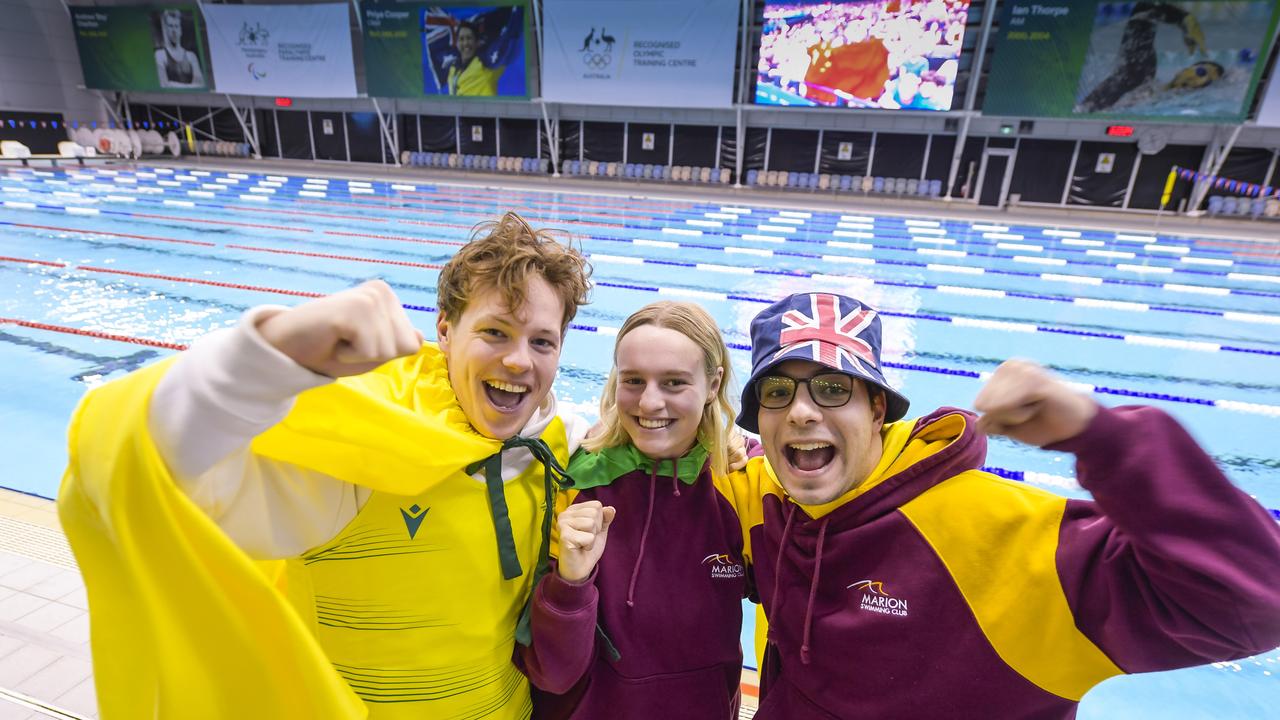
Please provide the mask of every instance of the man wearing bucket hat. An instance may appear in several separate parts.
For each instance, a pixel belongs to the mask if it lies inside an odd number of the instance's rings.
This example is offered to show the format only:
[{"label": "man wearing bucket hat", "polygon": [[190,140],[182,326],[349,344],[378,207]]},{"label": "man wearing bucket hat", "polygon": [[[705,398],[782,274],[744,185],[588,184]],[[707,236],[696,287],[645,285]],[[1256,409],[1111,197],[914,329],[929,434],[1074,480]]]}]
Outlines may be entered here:
[{"label": "man wearing bucket hat", "polygon": [[[748,463],[746,487],[735,487],[747,537],[744,543],[769,623],[757,718],[1070,718],[1087,689],[1113,675],[1175,668],[1248,656],[1280,645],[1280,530],[1267,512],[1235,487],[1174,420],[1152,407],[1104,408],[1027,361],[1009,361],[998,368],[974,401],[979,414],[943,407],[915,420],[903,420],[909,401],[886,382],[880,366],[881,326],[878,312],[855,299],[825,292],[792,295],[761,312],[751,324],[753,364],[738,424],[760,435],[765,455]],[[1072,500],[983,472],[988,433],[1076,455],[1077,477],[1095,500]]]}]

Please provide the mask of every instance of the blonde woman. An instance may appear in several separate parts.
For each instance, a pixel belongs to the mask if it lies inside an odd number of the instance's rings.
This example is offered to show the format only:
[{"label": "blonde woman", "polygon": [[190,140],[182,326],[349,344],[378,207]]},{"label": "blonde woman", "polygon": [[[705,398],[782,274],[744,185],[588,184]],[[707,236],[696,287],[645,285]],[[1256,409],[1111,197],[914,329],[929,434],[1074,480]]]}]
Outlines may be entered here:
[{"label": "blonde woman", "polygon": [[748,570],[743,561],[743,535],[726,480],[733,412],[729,399],[731,374],[727,351],[714,320],[699,305],[659,301],[628,317],[618,335],[612,369],[601,402],[600,426],[569,464],[575,487],[560,498],[558,564],[535,588],[532,619],[533,645],[520,658],[535,687],[535,718],[736,718],[742,660],[740,644],[741,600],[748,592]]}]

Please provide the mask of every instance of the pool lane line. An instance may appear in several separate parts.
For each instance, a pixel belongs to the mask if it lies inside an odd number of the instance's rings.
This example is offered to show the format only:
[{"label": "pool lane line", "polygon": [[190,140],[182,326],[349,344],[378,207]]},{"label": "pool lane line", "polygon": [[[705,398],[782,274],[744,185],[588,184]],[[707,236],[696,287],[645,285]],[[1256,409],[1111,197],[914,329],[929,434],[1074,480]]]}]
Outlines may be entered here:
[{"label": "pool lane line", "polygon": [[[1047,333],[1097,339],[1117,340],[1135,345],[1172,348],[1204,352],[1220,351],[1280,357],[1280,350],[1243,347],[1210,342],[1134,334],[1095,331],[1025,322],[951,316],[934,313],[919,313],[879,309],[880,314],[889,317],[948,323],[958,326],[1017,333]],[[706,300],[771,304],[781,298],[721,294],[692,290],[600,280],[595,282],[596,286],[671,296],[686,296]],[[77,269],[98,272],[240,289],[291,294],[306,297],[322,297],[320,293],[268,288],[177,276],[80,265]],[[0,260],[21,264],[33,263],[65,268],[69,265],[24,258],[0,256]],[[364,258],[357,256],[339,256],[315,253],[311,255],[327,259],[343,259],[361,262],[376,262],[378,258]],[[269,251],[255,247],[254,251]],[[236,249],[250,249],[245,246]]]},{"label": "pool lane line", "polygon": [[[1137,312],[1160,311],[1209,315],[1239,322],[1280,324],[1280,317],[1255,313],[1162,306],[1131,302],[1080,297],[1060,297],[991,289],[934,284],[876,280],[858,276],[842,276],[801,271],[777,271],[699,263],[690,263],[594,253],[585,253],[594,262],[633,264],[681,265],[705,271],[781,275],[843,281],[856,280],[867,284],[930,290],[946,293],[1003,298],[1007,297],[1072,303],[1087,308],[1105,308]],[[53,231],[89,235],[106,234],[153,241],[182,242],[211,247],[220,247],[213,243],[201,243],[148,236],[105,233],[101,231],[1,222],[5,224]],[[740,294],[693,290],[668,289],[667,293],[683,293],[705,299],[756,302],[772,302]],[[655,286],[614,283],[608,286],[651,292],[662,292]],[[1098,337],[1086,331],[1046,327],[1040,331]],[[1268,354],[1274,352],[1234,346],[1220,346],[1228,351]],[[249,246],[238,248],[261,252],[272,252],[300,254],[300,251],[274,250]],[[354,259],[348,256],[313,253],[313,257]],[[359,258],[359,262],[380,262],[372,258]],[[965,319],[975,324],[984,322],[979,319]],[[405,261],[388,261],[387,264],[401,264]],[[301,238],[287,238],[301,242],[309,242]],[[447,240],[436,243],[449,244]],[[393,235],[382,239],[394,239]]]},{"label": "pool lane line", "polygon": [[40,330],[88,337],[150,347],[177,350],[181,351],[187,349],[187,345],[163,341],[83,329],[6,317],[0,317],[0,325],[9,324]]},{"label": "pool lane line", "polygon": [[[1071,382],[1071,385],[1085,392],[1216,407],[1232,411],[1280,417],[1280,406],[1276,406],[1238,401],[1206,399],[1189,396]],[[883,361],[882,367],[985,380],[990,377],[990,373],[914,363]],[[279,289],[206,282],[193,279],[144,273],[129,272],[120,274],[143,278],[154,277],[171,281],[199,284],[216,284],[222,287],[288,294],[298,294],[303,291],[290,291]],[[572,329],[607,335],[616,335],[620,328],[571,324]],[[726,347],[750,352],[750,345],[728,342]],[[436,312],[435,308],[415,305],[405,305],[406,308],[426,312]]]},{"label": "pool lane line", "polygon": [[[790,251],[778,251],[687,243],[663,240],[625,239],[591,235],[580,235],[584,239],[669,248],[684,248],[723,252],[729,254],[768,254],[807,259],[868,265],[873,264],[894,266],[920,267],[933,272],[951,272],[970,275],[985,274],[1005,275],[1036,278],[1042,280],[1086,284],[1112,284],[1147,287],[1173,292],[1196,294],[1232,294],[1251,297],[1280,298],[1280,293],[1272,293],[1258,290],[1172,283],[1155,283],[1129,279],[1055,273],[1032,273],[999,269],[913,261],[881,259],[839,255],[820,255]],[[146,219],[168,219],[181,223],[186,218],[149,214],[141,214]],[[289,227],[259,225],[261,227],[291,232],[316,232],[312,229],[301,230]],[[139,216],[133,212],[108,210],[101,214],[127,216]],[[66,206],[38,205],[34,209],[66,210]],[[689,266],[693,264],[674,261],[645,260],[657,263]],[[756,273],[799,274],[791,271],[775,272],[753,267]],[[205,219],[204,223],[238,225],[232,221]],[[465,228],[469,226],[430,222],[431,226]],[[1247,278],[1227,278],[1236,280],[1269,279],[1258,275]]]},{"label": "pool lane line", "polygon": [[[802,238],[780,237],[776,241],[827,245],[847,248],[912,253],[945,257],[967,257],[1059,266],[1070,265],[1089,267],[1112,268],[1120,272],[1151,273],[1157,272],[1162,274],[1181,273],[1248,282],[1259,281],[1280,282],[1280,278],[1276,278],[1223,271],[1200,270],[1173,265],[1138,265],[1130,263],[1111,264],[1035,256],[1014,256],[943,249],[903,247],[881,243],[858,243]],[[665,223],[664,220],[649,217],[639,218],[651,224],[641,225],[623,225],[595,222],[582,222],[561,218],[540,217],[531,217],[541,222],[578,226],[623,228],[695,236],[703,235],[703,231],[675,228],[665,225],[653,228],[652,223]],[[489,212],[477,212],[473,209],[443,210],[422,210],[402,207],[396,208],[374,198],[369,198],[369,203],[364,203],[308,200],[298,199],[289,202],[316,203],[360,208],[370,210],[389,210],[393,212],[412,212],[421,214],[450,212],[461,215],[470,215],[484,218],[493,217]],[[951,238],[923,238],[918,235],[891,234],[882,232],[878,236],[868,232],[850,233],[843,234],[864,239],[904,239],[913,242],[943,242],[954,245],[955,240]],[[1163,260],[1173,260],[1165,255],[1139,255],[1129,252],[1118,253],[1111,251],[1081,250],[1058,247],[1050,250],[1068,253],[1083,253],[1098,256],[1127,256],[1122,259],[1143,260],[1152,259]],[[253,206],[235,206],[191,202],[193,206],[248,212],[290,212],[282,209]],[[417,221],[404,218],[395,218],[398,222],[441,227],[467,228],[470,226],[428,221]],[[750,234],[706,233],[712,236],[747,240],[743,235],[751,235],[756,239],[776,240]],[[994,245],[999,248],[1002,243],[991,243],[973,239],[963,240],[967,244]],[[196,222],[234,225],[234,222],[205,219]],[[357,221],[370,219],[358,215],[334,217]],[[1275,268],[1274,264],[1240,263]],[[275,226],[259,225],[269,229],[283,229]],[[484,203],[497,205],[492,199],[486,199]],[[235,201],[229,197],[218,197],[226,201]],[[1196,264],[1186,262],[1186,258],[1178,258],[1185,264]],[[713,249],[721,247],[709,245],[705,249]],[[295,197],[290,195],[281,194],[276,197]],[[837,230],[833,233],[840,237],[842,231]],[[1217,264],[1210,260],[1201,264]],[[1063,242],[1069,242],[1071,238],[1064,238]],[[169,219],[164,216],[155,216],[161,219]]]},{"label": "pool lane line", "polygon": [[[461,185],[439,181],[403,183],[387,180],[356,181],[339,178],[313,178],[303,175],[280,176],[216,171],[197,177],[166,172],[167,168],[152,168],[151,171],[136,170],[136,178],[159,179],[158,174],[185,178],[193,182],[208,183],[201,179],[213,174],[221,174],[227,179],[269,181],[275,187],[303,186],[323,180],[327,190],[328,182],[368,188],[380,187],[382,193],[372,192],[380,197],[402,196],[407,193],[426,198],[457,198],[457,205],[467,198],[492,202],[491,188],[504,196],[542,198],[549,203],[568,204],[556,196],[616,197],[622,209],[646,209],[657,203],[660,209],[676,212],[707,212],[721,204],[707,200],[643,200],[636,196],[610,192],[603,195],[582,190],[516,188],[497,185]],[[1183,235],[1135,235],[1131,233],[1111,232],[1110,242],[1144,242],[1167,240],[1229,247],[1258,249],[1263,243]],[[752,214],[752,210],[779,215],[804,216],[805,220],[839,216],[841,221],[854,217],[828,210],[797,212],[783,208],[749,203],[734,203],[748,207],[731,208],[742,214]],[[1105,237],[1102,230],[1063,230],[1058,224],[1051,227],[1020,224],[1011,227],[1019,230],[1059,238],[1081,238],[1085,233]],[[933,227],[969,225],[972,230],[996,228],[974,220],[945,218],[926,222]],[[5,175],[21,183],[33,175],[53,177],[59,174],[79,180],[90,179],[87,173],[35,173],[14,171]],[[909,216],[875,215],[869,219],[907,225],[924,223]],[[592,205],[577,201],[576,206],[616,210],[621,208],[614,205]],[[1275,258],[1275,253],[1250,253],[1244,254]],[[238,183],[224,185],[230,189],[238,188]],[[89,172],[106,175],[105,171],[95,170]],[[1012,226],[998,226],[1004,232]],[[111,171],[111,175],[120,176],[120,171]],[[36,182],[52,182],[38,178]]]}]

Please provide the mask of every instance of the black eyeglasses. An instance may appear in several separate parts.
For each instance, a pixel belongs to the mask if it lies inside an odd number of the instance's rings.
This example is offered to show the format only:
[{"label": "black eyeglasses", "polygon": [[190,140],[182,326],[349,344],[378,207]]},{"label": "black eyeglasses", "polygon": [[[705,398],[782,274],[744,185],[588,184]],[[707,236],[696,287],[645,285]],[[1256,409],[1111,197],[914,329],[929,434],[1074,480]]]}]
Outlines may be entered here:
[{"label": "black eyeglasses", "polygon": [[853,394],[854,377],[844,373],[830,372],[817,374],[807,379],[800,379],[778,375],[764,376],[757,381],[755,394],[760,406],[767,409],[782,409],[788,407],[794,400],[799,384],[806,384],[813,402],[821,407],[834,408],[846,405]]}]

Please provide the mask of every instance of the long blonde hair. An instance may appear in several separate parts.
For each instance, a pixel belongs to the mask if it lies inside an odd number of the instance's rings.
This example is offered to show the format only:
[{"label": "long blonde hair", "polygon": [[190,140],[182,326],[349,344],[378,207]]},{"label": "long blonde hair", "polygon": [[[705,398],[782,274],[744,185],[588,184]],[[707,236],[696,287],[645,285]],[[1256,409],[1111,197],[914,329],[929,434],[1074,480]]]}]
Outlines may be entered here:
[{"label": "long blonde hair", "polygon": [[614,361],[600,402],[600,423],[603,430],[583,442],[583,447],[593,452],[630,443],[630,438],[620,422],[616,399],[618,378],[616,356],[618,344],[632,330],[645,325],[651,325],[676,331],[693,341],[702,350],[704,370],[709,383],[713,381],[718,369],[722,371],[719,388],[704,408],[696,438],[707,449],[712,471],[720,475],[727,474],[727,450],[726,435],[731,426],[734,410],[729,398],[733,396],[732,370],[726,346],[714,319],[699,305],[687,302],[660,301],[647,305],[631,315],[619,330],[614,351]]}]

